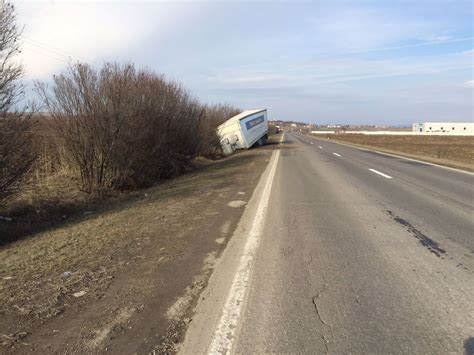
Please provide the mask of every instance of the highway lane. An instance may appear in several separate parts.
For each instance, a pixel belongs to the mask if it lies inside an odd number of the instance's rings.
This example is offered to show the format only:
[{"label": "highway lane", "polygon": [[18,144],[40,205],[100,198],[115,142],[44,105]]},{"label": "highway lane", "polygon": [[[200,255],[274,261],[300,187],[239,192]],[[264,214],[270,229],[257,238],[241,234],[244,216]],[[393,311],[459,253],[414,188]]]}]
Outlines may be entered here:
[{"label": "highway lane", "polygon": [[[474,174],[465,173],[430,165],[415,161],[407,160],[343,145],[326,140],[309,137],[296,138],[298,143],[307,144],[313,142],[322,148],[320,153],[328,155],[338,152],[342,159],[337,162],[336,169],[354,184],[373,196],[377,201],[386,203],[388,208],[396,208],[402,216],[410,220],[416,225],[422,225],[444,243],[452,244],[467,249],[470,253],[474,253],[473,223],[474,187]],[[392,181],[385,181],[378,176],[368,173],[371,169],[390,177]]]},{"label": "highway lane", "polygon": [[[381,168],[390,170],[390,172],[397,175],[403,179],[410,179],[418,182],[422,181],[423,185],[428,184],[437,188],[441,192],[454,195],[455,199],[461,200],[472,199],[473,195],[472,177],[474,173],[464,173],[448,168],[441,168],[418,161],[407,159],[403,159],[369,150],[359,149],[321,138],[302,136],[299,139],[296,137],[301,143],[311,143],[331,151],[334,150],[342,154],[348,153],[351,158],[366,164],[375,164]],[[466,196],[466,188],[470,195]]]},{"label": "highway lane", "polygon": [[[275,352],[280,353],[405,353],[460,353],[472,351],[474,346],[474,309],[473,176],[423,164],[410,164],[401,159],[364,151],[317,139],[287,134],[275,173],[263,230],[254,260],[247,263],[251,276],[241,302],[241,310],[235,313],[237,327],[228,336],[232,352],[243,353]],[[211,282],[205,301],[200,305],[183,347],[184,352],[205,352],[209,350],[208,339],[216,339],[215,329],[221,320],[222,299],[230,292],[226,280],[234,272],[224,261],[214,273],[223,275],[220,282]],[[240,259],[238,250],[223,257]]]}]

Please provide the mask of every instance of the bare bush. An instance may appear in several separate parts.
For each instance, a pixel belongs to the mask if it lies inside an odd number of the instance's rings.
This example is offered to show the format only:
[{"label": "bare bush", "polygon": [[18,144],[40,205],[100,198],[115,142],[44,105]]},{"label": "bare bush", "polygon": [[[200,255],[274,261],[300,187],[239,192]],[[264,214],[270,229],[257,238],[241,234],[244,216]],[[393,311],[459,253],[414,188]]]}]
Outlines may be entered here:
[{"label": "bare bush", "polygon": [[22,67],[15,60],[16,55],[20,52],[19,39],[21,32],[16,23],[15,9],[11,4],[3,2],[0,5],[0,200],[14,192],[23,176],[27,172],[34,160],[34,156],[31,146],[31,114],[15,108],[23,97],[23,87],[19,81],[23,73]]},{"label": "bare bush", "polygon": [[[119,78],[118,73],[108,66],[98,73],[89,65],[78,64],[69,68],[67,72],[54,77],[54,87],[50,93],[46,85],[37,84],[37,90],[50,114],[53,118],[54,128],[61,140],[71,164],[76,168],[80,175],[83,190],[88,192],[110,186],[113,172],[109,169],[112,153],[116,145],[126,113],[122,110],[124,91],[127,89],[124,84],[132,68],[124,67]],[[112,80],[115,85],[110,85]]]},{"label": "bare bush", "polygon": [[183,172],[193,157],[205,150],[203,141],[215,143],[214,137],[216,125],[208,122],[220,122],[231,110],[228,106],[204,107],[195,99],[178,83],[168,81],[148,70],[136,70],[132,64],[105,64],[99,71],[88,65],[79,63],[70,67],[67,72],[54,77],[54,86],[50,89],[43,84],[38,84],[37,89],[52,117],[72,164],[76,167],[80,174],[83,190],[87,192],[99,191],[104,188],[131,189],[146,187],[160,180]]},{"label": "bare bush", "polygon": [[136,76],[135,85],[130,95],[133,100],[128,107],[129,111],[126,127],[121,137],[121,142],[117,149],[115,156],[115,167],[119,172],[115,180],[115,186],[122,188],[148,186],[160,179],[167,178],[182,172],[189,163],[190,159],[196,155],[199,143],[198,129],[204,113],[198,102],[190,96],[188,92],[177,83],[168,82],[162,77],[148,71],[141,71]]},{"label": "bare bush", "polygon": [[201,122],[200,131],[200,142],[199,151],[200,155],[210,158],[214,158],[222,154],[219,138],[216,131],[217,126],[218,126],[233,116],[241,112],[241,110],[233,106],[226,104],[216,104],[218,105],[204,106],[204,118]]}]

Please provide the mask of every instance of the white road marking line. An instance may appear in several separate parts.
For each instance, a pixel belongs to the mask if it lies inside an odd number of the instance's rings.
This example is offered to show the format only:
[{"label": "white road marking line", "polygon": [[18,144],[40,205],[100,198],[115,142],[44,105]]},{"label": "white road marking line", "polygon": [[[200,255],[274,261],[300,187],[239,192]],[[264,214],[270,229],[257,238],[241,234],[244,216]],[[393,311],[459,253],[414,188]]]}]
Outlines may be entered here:
[{"label": "white road marking line", "polygon": [[384,152],[373,149],[370,149],[344,143],[332,141],[331,143],[336,144],[337,144],[364,151],[368,151],[375,152],[382,155],[390,156],[398,158],[405,160],[417,162],[422,163],[426,165],[442,168],[453,171],[466,174],[469,175],[474,175],[474,172],[467,171],[438,164],[432,163],[425,161],[417,159],[410,158],[403,156]]},{"label": "white road marking line", "polygon": [[234,277],[230,291],[225,303],[222,315],[215,330],[213,339],[209,349],[209,354],[215,354],[230,353],[235,339],[235,332],[237,328],[247,290],[250,284],[250,277],[253,264],[253,260],[258,248],[262,234],[266,215],[268,208],[271,190],[278,162],[280,151],[276,149],[269,166],[269,173],[260,199],[255,217],[248,233],[248,238],[241,256],[237,271]]},{"label": "white road marking line", "polygon": [[368,169],[371,171],[388,179],[392,179],[392,177],[381,172],[374,169]]},{"label": "white road marking line", "polygon": [[340,157],[341,157],[341,155],[337,153],[333,152],[333,155]]},{"label": "white road marking line", "polygon": [[283,141],[285,133],[283,131],[279,142],[281,144]]},{"label": "white road marking line", "polygon": [[318,148],[323,149],[323,147],[322,146],[318,146]]},{"label": "white road marking line", "polygon": [[312,145],[315,143],[311,142],[309,143]]}]

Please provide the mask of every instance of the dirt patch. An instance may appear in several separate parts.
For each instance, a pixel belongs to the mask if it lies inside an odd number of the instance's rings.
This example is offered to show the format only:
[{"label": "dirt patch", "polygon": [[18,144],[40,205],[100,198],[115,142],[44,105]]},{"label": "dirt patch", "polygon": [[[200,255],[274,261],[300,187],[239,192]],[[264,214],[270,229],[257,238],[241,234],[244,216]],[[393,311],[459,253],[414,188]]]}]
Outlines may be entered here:
[{"label": "dirt patch", "polygon": [[378,150],[394,154],[398,154],[429,162],[453,167],[467,170],[474,171],[474,137],[468,136],[421,136],[379,135],[345,134],[327,135],[330,139],[369,148],[375,148]]},{"label": "dirt patch", "polygon": [[[173,351],[173,345],[180,340],[192,315],[192,309],[201,291],[206,285],[214,264],[236,226],[244,208],[231,208],[226,205],[242,192],[250,197],[274,147],[262,147],[240,153],[219,162],[213,162],[200,169],[159,186],[143,191],[132,199],[97,208],[93,212],[1,247],[0,254],[0,352],[18,352],[33,351],[41,353],[101,352],[140,353]],[[217,238],[224,238],[222,243],[216,243]]]}]

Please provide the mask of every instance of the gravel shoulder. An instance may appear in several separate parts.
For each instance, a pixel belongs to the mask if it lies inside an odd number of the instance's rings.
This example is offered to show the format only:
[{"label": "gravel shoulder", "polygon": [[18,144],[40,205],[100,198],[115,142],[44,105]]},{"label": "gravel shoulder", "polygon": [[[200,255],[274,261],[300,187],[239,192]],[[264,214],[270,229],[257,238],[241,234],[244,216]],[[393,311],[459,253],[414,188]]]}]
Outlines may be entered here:
[{"label": "gravel shoulder", "polygon": [[142,192],[141,196],[129,201],[118,202],[19,241],[0,247],[0,352],[74,353],[111,351],[115,353],[155,353],[174,352],[176,343],[181,341],[200,293],[206,285],[215,263],[231,236],[276,145],[271,145],[242,152],[221,161],[209,163],[203,168]]}]

